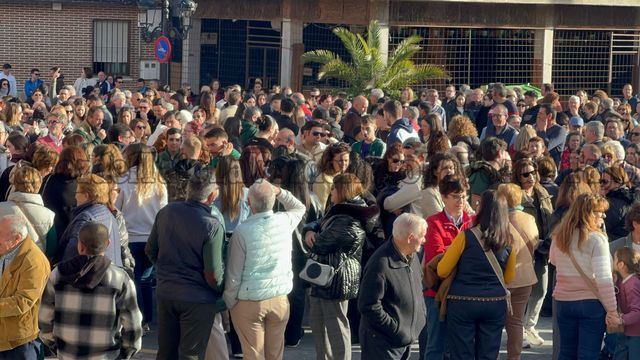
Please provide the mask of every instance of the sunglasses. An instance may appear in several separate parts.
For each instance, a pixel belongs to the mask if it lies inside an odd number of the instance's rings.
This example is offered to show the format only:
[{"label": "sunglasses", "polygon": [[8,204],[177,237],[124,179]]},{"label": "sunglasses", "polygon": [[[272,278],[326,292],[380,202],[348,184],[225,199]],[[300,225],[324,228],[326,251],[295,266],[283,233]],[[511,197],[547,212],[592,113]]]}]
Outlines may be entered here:
[{"label": "sunglasses", "polygon": [[138,125],[137,124],[136,129],[141,129],[142,130],[147,129],[145,128],[147,127]]},{"label": "sunglasses", "polygon": [[47,124],[50,125],[56,125],[60,123],[59,121],[55,120],[50,120],[52,121],[48,121]]},{"label": "sunglasses", "polygon": [[536,172],[535,171],[531,171],[529,172],[521,173],[520,176],[524,178],[528,178],[533,176]]},{"label": "sunglasses", "polygon": [[73,114],[73,110],[66,110],[66,113],[69,114]]},{"label": "sunglasses", "polygon": [[634,136],[640,135],[640,132],[632,132],[631,135]]},{"label": "sunglasses", "polygon": [[391,159],[392,163],[397,164],[397,163],[404,164],[406,160],[393,158]]},{"label": "sunglasses", "polygon": [[316,137],[320,136],[321,137],[326,137],[327,135],[327,134],[323,132],[319,132],[315,131],[311,133],[313,134],[312,135]]},{"label": "sunglasses", "polygon": [[606,185],[610,184],[611,181],[604,179],[602,179],[598,182],[602,185]]},{"label": "sunglasses", "polygon": [[33,74],[37,77],[38,77],[41,75],[38,73]]}]

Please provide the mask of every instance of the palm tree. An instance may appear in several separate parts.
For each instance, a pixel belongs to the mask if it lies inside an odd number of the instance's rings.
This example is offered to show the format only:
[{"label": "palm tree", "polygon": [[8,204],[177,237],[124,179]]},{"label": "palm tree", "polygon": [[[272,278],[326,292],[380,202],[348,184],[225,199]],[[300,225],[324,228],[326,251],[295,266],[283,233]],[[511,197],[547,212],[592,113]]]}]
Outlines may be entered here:
[{"label": "palm tree", "polygon": [[364,94],[374,88],[380,88],[391,94],[399,94],[402,88],[415,84],[421,83],[428,79],[439,78],[446,78],[447,74],[443,68],[428,64],[416,65],[411,59],[421,48],[420,43],[422,39],[419,35],[413,35],[406,38],[390,53],[386,62],[382,57],[380,46],[381,28],[376,20],[369,22],[366,38],[343,27],[334,27],[333,32],[341,41],[351,57],[351,64],[343,61],[340,56],[329,50],[315,50],[304,53],[301,58],[303,63],[315,62],[322,64],[318,76],[318,80],[330,78],[341,80],[347,83],[349,87],[348,91],[353,95]]}]

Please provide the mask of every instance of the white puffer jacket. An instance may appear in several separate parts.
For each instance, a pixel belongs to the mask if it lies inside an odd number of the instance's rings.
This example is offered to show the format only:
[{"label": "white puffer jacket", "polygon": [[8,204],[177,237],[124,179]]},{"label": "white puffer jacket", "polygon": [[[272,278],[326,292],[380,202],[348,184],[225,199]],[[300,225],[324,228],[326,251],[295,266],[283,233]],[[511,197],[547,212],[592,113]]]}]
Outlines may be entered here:
[{"label": "white puffer jacket", "polygon": [[41,250],[45,252],[46,246],[46,238],[48,233],[53,226],[55,213],[44,206],[42,198],[40,194],[36,194],[20,192],[13,192],[8,197],[8,201],[4,202],[0,202],[0,217],[8,215],[22,215],[26,220],[28,226],[29,234]]}]

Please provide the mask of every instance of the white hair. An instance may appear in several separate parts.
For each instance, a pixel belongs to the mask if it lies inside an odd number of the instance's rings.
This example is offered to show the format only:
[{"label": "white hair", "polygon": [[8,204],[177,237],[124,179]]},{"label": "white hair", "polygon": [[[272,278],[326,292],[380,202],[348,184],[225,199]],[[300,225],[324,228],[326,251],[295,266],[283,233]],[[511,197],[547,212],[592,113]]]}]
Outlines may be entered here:
[{"label": "white hair", "polygon": [[183,126],[187,123],[192,121],[193,117],[193,114],[187,110],[180,110],[176,115],[176,119],[180,121],[181,125],[183,125]]},{"label": "white hair", "polygon": [[15,215],[7,215],[2,217],[6,221],[11,235],[20,235],[22,241],[28,236],[28,229],[27,224],[23,216]]},{"label": "white hair", "polygon": [[415,236],[421,236],[427,228],[427,222],[423,218],[411,213],[404,213],[399,216],[396,219],[393,223],[393,229],[392,234],[394,239],[404,240],[408,238],[412,233]]},{"label": "white hair", "polygon": [[273,186],[267,181],[263,179],[259,179],[250,187],[248,195],[250,203],[251,210],[255,213],[265,212],[271,210],[275,204],[275,200],[276,196],[273,190]]},{"label": "white hair", "polygon": [[373,96],[375,96],[379,99],[384,97],[384,93],[382,89],[377,88],[373,88],[375,89],[372,89],[370,94]]},{"label": "white hair", "polygon": [[615,151],[617,159],[620,160],[624,160],[626,155],[625,150],[622,144],[618,141],[614,140],[611,140],[604,143],[603,147],[605,146],[609,146],[613,148],[613,151]]},{"label": "white hair", "polygon": [[569,102],[575,102],[579,105],[581,104],[581,100],[578,96],[574,95],[573,95],[569,97]]}]

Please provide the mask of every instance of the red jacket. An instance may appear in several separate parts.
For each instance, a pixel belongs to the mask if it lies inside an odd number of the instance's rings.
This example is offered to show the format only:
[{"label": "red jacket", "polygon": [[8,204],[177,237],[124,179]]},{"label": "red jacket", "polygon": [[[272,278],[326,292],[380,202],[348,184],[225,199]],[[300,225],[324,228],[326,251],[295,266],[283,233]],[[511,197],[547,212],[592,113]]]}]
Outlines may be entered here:
[{"label": "red jacket", "polygon": [[[472,227],[472,218],[465,212],[463,212],[462,223],[461,227],[458,229],[447,216],[444,210],[427,218],[427,222],[428,226],[425,238],[424,251],[424,264],[427,263],[437,255],[445,252],[446,248],[450,245],[459,232],[468,229]],[[431,289],[424,291],[424,296],[435,297],[436,293]]]}]

